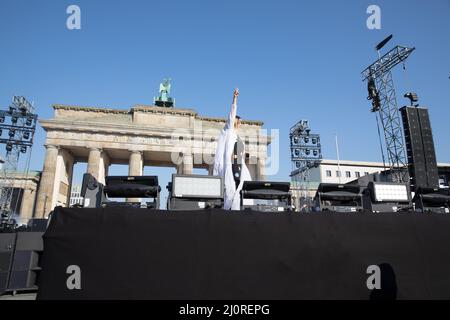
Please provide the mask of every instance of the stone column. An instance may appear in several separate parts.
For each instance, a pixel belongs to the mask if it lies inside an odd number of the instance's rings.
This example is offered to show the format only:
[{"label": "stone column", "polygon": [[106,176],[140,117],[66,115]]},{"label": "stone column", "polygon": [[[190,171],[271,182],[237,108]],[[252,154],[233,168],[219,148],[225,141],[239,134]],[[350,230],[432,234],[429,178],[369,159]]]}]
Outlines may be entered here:
[{"label": "stone column", "polygon": [[59,147],[52,145],[46,145],[46,151],[45,160],[37,196],[37,200],[35,213],[34,217],[43,218],[54,208],[51,208],[53,193],[54,184],[55,182],[56,166],[59,149]]},{"label": "stone column", "polygon": [[100,162],[101,152],[102,152],[100,148],[91,148],[89,151],[87,173],[89,173],[93,176],[98,180],[99,179],[100,167]]},{"label": "stone column", "polygon": [[[143,152],[139,151],[131,151],[131,154],[129,160],[129,176],[142,176],[143,172]],[[139,198],[127,198],[126,201],[129,202],[139,202],[142,200]]]},{"label": "stone column", "polygon": [[35,190],[27,188],[22,191],[22,198],[20,212],[20,218],[26,220],[21,222],[26,222],[33,217],[33,209],[35,201],[35,197],[36,195]]},{"label": "stone column", "polygon": [[257,179],[260,181],[264,181],[265,179],[265,158],[258,157],[257,164]]},{"label": "stone column", "polygon": [[193,170],[193,157],[191,153],[186,153],[184,154],[183,155],[183,163],[182,161],[183,174],[192,174]]},{"label": "stone column", "polygon": [[108,174],[108,173],[110,162],[109,156],[107,154],[104,150],[102,150],[99,161],[99,172],[98,181],[103,184],[105,184],[105,179]]},{"label": "stone column", "polygon": [[65,195],[66,197],[66,202],[65,206],[69,207],[70,205],[70,199],[71,191],[73,176],[73,170],[75,162],[74,156],[73,155],[70,150],[65,149],[61,149],[60,152],[61,157],[62,155],[63,168],[63,172],[61,172],[61,183],[66,183],[67,185],[67,190]]},{"label": "stone column", "polygon": [[143,173],[143,155],[142,151],[131,151],[131,154],[129,160],[129,176],[141,176]]}]

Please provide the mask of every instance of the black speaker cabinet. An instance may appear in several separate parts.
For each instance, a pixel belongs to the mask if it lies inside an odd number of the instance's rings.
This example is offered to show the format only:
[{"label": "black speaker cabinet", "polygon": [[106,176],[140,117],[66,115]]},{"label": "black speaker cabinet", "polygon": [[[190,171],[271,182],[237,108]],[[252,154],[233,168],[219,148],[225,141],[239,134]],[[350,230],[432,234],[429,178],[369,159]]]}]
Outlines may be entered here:
[{"label": "black speaker cabinet", "polygon": [[416,189],[422,187],[429,187],[434,188],[438,187],[439,179],[434,145],[429,117],[428,113],[428,109],[420,107],[403,107],[400,109],[402,116],[405,138],[405,144],[407,153],[409,173],[411,178],[411,185]]}]

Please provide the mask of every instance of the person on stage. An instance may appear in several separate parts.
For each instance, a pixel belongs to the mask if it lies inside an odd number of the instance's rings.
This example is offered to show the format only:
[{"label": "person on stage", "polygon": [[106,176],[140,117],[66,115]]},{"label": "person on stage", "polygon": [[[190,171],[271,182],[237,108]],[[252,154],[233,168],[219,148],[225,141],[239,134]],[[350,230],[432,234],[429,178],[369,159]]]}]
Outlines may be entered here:
[{"label": "person on stage", "polygon": [[215,156],[213,174],[224,178],[225,189],[224,196],[224,209],[229,210],[240,210],[240,193],[244,181],[251,181],[251,177],[248,169],[245,163],[245,144],[238,135],[238,131],[241,124],[240,117],[236,115],[237,111],[237,99],[239,94],[238,87],[234,91],[232,104],[228,119],[218,139],[216,152]]}]

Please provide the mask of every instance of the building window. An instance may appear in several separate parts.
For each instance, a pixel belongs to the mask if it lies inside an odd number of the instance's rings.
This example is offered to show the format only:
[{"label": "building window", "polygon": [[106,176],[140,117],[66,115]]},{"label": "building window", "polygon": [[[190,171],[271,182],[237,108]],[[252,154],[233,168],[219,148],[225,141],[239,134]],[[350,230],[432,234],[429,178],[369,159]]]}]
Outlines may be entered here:
[{"label": "building window", "polygon": [[340,171],[336,171],[336,177],[341,177],[341,172]]},{"label": "building window", "polygon": [[331,177],[332,175],[331,170],[326,170],[326,175],[327,177]]},{"label": "building window", "polygon": [[351,178],[351,172],[350,171],[346,171],[346,178]]},{"label": "building window", "polygon": [[355,176],[356,178],[360,178],[360,172],[355,172]]},{"label": "building window", "polygon": [[369,172],[366,172],[363,174],[368,175],[369,175]]}]

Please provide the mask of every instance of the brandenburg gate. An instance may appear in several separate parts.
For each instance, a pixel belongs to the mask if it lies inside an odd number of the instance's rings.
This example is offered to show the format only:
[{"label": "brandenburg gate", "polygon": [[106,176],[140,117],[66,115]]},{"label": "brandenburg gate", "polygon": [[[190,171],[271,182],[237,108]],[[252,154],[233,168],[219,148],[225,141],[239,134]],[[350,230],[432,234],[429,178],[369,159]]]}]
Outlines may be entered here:
[{"label": "brandenburg gate", "polygon": [[[178,174],[191,174],[194,168],[205,168],[211,175],[217,138],[226,121],[224,118],[214,118],[201,116],[192,109],[172,108],[147,105],[137,105],[128,110],[59,105],[54,105],[54,118],[39,121],[46,132],[46,149],[44,165],[36,201],[35,217],[45,217],[57,206],[68,206],[70,194],[74,164],[78,162],[87,162],[87,172],[96,177],[99,182],[104,183],[110,164],[128,164],[128,175],[133,176],[142,175],[144,166],[175,167]],[[243,120],[238,133],[246,145],[246,162],[254,180],[264,180],[264,171],[268,145],[270,144],[270,139],[262,128],[263,122]]]}]

